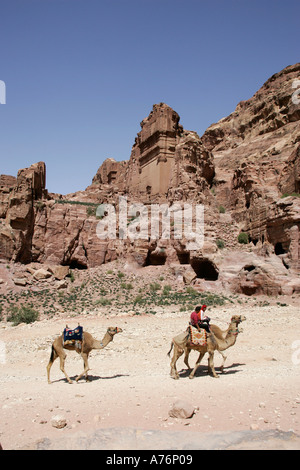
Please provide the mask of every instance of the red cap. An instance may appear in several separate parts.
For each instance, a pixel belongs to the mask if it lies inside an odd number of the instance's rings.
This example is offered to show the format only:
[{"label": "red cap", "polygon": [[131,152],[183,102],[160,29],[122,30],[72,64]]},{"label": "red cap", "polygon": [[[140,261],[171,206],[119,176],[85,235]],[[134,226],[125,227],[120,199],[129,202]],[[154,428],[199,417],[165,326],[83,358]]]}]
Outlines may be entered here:
[{"label": "red cap", "polygon": [[205,304],[204,306],[203,304],[202,309],[205,308],[206,310],[207,306]]}]

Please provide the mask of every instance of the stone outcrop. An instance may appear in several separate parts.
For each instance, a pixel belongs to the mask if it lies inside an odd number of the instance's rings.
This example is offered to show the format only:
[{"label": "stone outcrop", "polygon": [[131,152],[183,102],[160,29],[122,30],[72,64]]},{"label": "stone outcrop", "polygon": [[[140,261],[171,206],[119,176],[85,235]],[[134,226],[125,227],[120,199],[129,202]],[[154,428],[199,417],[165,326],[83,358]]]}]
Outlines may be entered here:
[{"label": "stone outcrop", "polygon": [[199,136],[194,132],[185,131],[179,123],[179,115],[171,108],[163,103],[154,106],[148,117],[141,122],[141,130],[137,136],[130,157],[127,175],[127,192],[152,202],[167,200],[180,188],[177,199],[186,199],[191,197],[191,191],[196,190],[201,191],[211,183],[214,175],[214,167],[212,154],[205,149]]},{"label": "stone outcrop", "polygon": [[141,122],[141,129],[136,138],[128,161],[118,162],[111,158],[105,160],[93,178],[92,185],[86,189],[90,191],[95,190],[100,191],[103,200],[108,200],[108,195],[112,192],[125,193],[131,199],[137,199],[145,203],[149,202],[153,203],[172,200],[189,200],[194,199],[192,193],[200,193],[208,189],[213,179],[215,173],[212,153],[206,149],[196,132],[184,130],[179,121],[179,115],[170,107],[163,103],[155,105],[147,118]]},{"label": "stone outcrop", "polygon": [[245,140],[252,139],[272,133],[285,126],[291,124],[289,128],[289,132],[293,132],[298,126],[293,124],[300,120],[300,112],[299,105],[292,99],[295,89],[293,85],[295,80],[299,80],[300,72],[300,63],[287,67],[280,72],[275,74],[269,79],[265,83],[253,97],[246,101],[241,101],[237,106],[234,112],[227,117],[212,125],[207,129],[202,137],[204,145],[210,150],[221,151],[229,148],[233,149],[242,144]]},{"label": "stone outcrop", "polygon": [[255,252],[265,257],[273,253],[281,259],[286,271],[286,276],[292,272],[296,277],[299,272],[300,247],[299,230],[300,224],[299,201],[299,177],[300,106],[293,98],[295,81],[300,79],[300,63],[287,68],[271,77],[252,98],[239,104],[233,113],[210,127],[201,138],[205,146],[213,152],[216,174],[213,187],[216,197],[230,213],[232,217],[249,236],[249,240],[253,243]]},{"label": "stone outcrop", "polygon": [[88,267],[95,267],[116,258],[114,240],[110,241],[103,241],[98,239],[96,229],[98,221],[94,215],[88,215],[88,210],[89,206],[79,204],[59,203],[52,201],[48,201],[38,215],[35,226],[34,234],[32,238],[32,261],[37,261],[43,263],[68,265],[73,268],[84,269]]},{"label": "stone outcrop", "polygon": [[1,214],[0,237],[0,250],[1,256],[15,261],[28,262],[31,258],[31,242],[34,230],[35,214],[34,203],[38,204],[41,199],[47,197],[47,192],[45,188],[46,172],[45,165],[42,161],[19,171],[16,179],[1,176],[1,179],[6,185],[0,187]]},{"label": "stone outcrop", "polygon": [[[283,195],[284,194],[300,193],[300,143],[291,154],[289,158],[287,159],[283,168],[281,172],[279,183],[279,189]],[[300,136],[298,140],[300,140]]]},{"label": "stone outcrop", "polygon": [[118,189],[119,192],[125,189],[125,176],[128,165],[128,162],[126,161],[119,162],[112,158],[107,158],[104,162],[99,168],[97,172],[92,181],[92,186],[101,186],[105,185],[112,186]]},{"label": "stone outcrop", "polygon": [[128,185],[133,193],[137,193],[147,194],[151,197],[159,196],[165,196],[169,188],[171,176],[173,172],[175,163],[174,158],[176,146],[179,142],[180,136],[183,130],[182,126],[179,123],[179,115],[171,108],[163,103],[154,106],[149,116],[141,122],[141,129],[136,138],[131,153],[128,172]]}]

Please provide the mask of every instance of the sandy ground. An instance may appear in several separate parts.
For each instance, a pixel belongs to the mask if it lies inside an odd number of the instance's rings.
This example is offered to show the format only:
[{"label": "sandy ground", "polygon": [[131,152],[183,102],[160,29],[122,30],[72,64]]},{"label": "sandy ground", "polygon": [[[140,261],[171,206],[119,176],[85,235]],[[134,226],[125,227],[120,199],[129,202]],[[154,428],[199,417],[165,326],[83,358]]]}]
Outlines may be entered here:
[{"label": "sandy ground", "polygon": [[[223,374],[217,379],[207,375],[207,355],[193,380],[189,380],[182,357],[177,362],[181,377],[177,381],[170,378],[170,360],[167,355],[172,337],[186,328],[188,320],[188,313],[177,313],[167,307],[163,314],[124,316],[120,313],[111,317],[89,315],[73,318],[44,320],[28,325],[13,326],[4,322],[0,323],[0,385],[1,389],[0,420],[0,441],[4,449],[36,448],[38,442],[45,440],[61,442],[76,434],[85,435],[110,429],[132,429],[160,431],[160,446],[167,449],[169,444],[162,439],[170,432],[178,431],[187,439],[198,433],[206,434],[223,432],[280,430],[300,435],[300,308],[295,306],[239,307],[238,306],[211,308],[209,314],[213,322],[225,330],[232,314],[244,314],[247,319],[242,325],[243,332],[239,334],[235,345],[227,350],[228,356]],[[108,326],[120,326],[123,330],[104,350],[92,352],[90,356],[90,384],[83,379],[79,383],[68,384],[59,368],[59,361],[54,362],[51,372],[52,385],[47,383],[46,370],[53,339],[62,332],[67,320],[69,327],[76,327],[78,322],[97,339],[102,339]],[[192,404],[197,410],[193,417],[187,420],[169,417],[170,406],[178,399],[182,399]],[[83,370],[82,359],[74,352],[68,352],[66,370],[72,379]],[[62,415],[68,424],[61,430],[52,426],[51,420],[55,415]],[[294,437],[292,442],[284,447],[300,449],[300,438]],[[217,373],[221,362],[221,356],[216,352],[215,362]],[[191,351],[190,364],[195,362],[198,353]],[[121,448],[126,448],[126,444],[119,443]],[[118,441],[113,444],[118,449]]]}]

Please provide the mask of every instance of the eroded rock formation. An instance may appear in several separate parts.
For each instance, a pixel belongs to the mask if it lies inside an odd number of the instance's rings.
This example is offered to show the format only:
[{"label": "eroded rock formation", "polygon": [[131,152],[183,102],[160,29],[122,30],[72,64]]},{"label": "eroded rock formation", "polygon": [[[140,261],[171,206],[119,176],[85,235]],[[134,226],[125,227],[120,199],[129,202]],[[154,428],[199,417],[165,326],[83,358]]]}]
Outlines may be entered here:
[{"label": "eroded rock formation", "polygon": [[[45,165],[41,162],[19,172],[16,177],[0,175],[0,258],[25,263],[34,262],[69,266],[73,268],[91,268],[121,257],[139,266],[168,264],[176,277],[187,283],[193,283],[199,290],[225,288],[248,295],[264,293],[270,295],[299,292],[300,250],[300,105],[293,98],[295,80],[300,79],[300,64],[295,64],[272,76],[253,97],[238,104],[232,114],[209,127],[201,138],[195,132],[184,129],[176,112],[164,103],[155,104],[148,117],[143,120],[128,160],[119,162],[111,158],[105,159],[87,190],[64,196],[48,194],[45,184]],[[104,203],[112,204],[115,210],[119,211],[119,196],[126,196],[129,205],[138,201],[150,209],[150,204],[163,204],[180,211],[185,203],[203,204],[205,208],[204,244],[201,249],[190,249],[185,234],[179,240],[175,236],[174,218],[171,222],[171,236],[166,240],[162,235],[157,239],[151,237],[151,220],[142,227],[138,222],[140,214],[128,214],[125,229],[145,230],[150,236],[131,239],[119,237],[122,229],[117,218],[115,239],[98,239],[96,228],[99,222],[96,211],[98,205]],[[242,231],[246,233],[250,243],[243,245],[238,243],[237,236]]]}]

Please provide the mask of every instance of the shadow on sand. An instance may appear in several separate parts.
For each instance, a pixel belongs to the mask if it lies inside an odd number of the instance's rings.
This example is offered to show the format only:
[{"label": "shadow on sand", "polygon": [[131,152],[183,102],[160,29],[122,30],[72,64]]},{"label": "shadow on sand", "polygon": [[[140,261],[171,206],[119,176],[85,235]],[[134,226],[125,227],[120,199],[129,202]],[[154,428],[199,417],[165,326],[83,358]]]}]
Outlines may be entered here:
[{"label": "shadow on sand", "polygon": [[[110,376],[106,376],[90,375],[89,373],[88,378],[88,382],[91,382],[99,380],[106,380],[117,379],[115,378],[130,376],[127,374],[118,374]],[[68,383],[66,378],[64,377],[62,377],[62,378],[54,380],[50,383],[55,383],[64,382]],[[76,374],[75,376],[71,376],[70,378],[72,381],[72,382],[76,383],[76,379],[78,377]],[[86,382],[85,376],[83,376],[77,383],[82,383]]]},{"label": "shadow on sand", "polygon": [[[229,375],[238,373],[242,370],[237,369],[238,367],[246,365],[242,363],[234,363],[224,368],[223,372],[221,372],[221,367],[215,367],[216,373],[221,376],[224,375]],[[204,364],[199,366],[195,374],[195,377],[203,376],[208,374],[208,369],[207,365],[204,365]],[[190,374],[192,370],[192,368],[190,369],[183,369],[179,372],[179,376],[182,378],[189,377]]]}]

